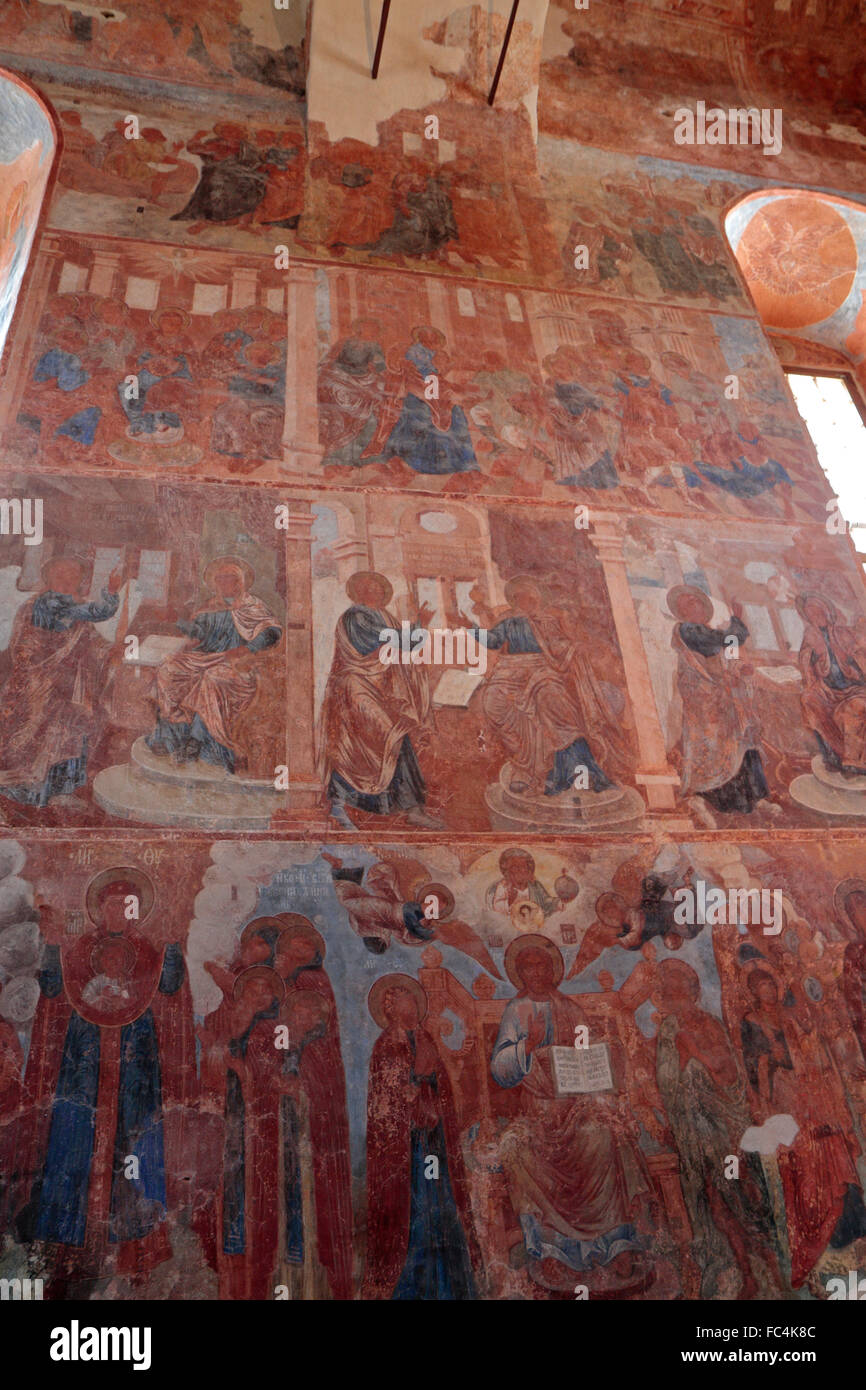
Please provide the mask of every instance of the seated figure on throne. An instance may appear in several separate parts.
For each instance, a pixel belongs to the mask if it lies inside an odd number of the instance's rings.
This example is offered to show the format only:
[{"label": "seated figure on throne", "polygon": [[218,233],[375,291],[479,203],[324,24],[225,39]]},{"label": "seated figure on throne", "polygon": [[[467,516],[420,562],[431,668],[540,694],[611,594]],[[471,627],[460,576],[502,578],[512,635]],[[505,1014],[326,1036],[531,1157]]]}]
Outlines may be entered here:
[{"label": "seated figure on throne", "polygon": [[593,749],[601,743],[610,748],[615,742],[613,712],[582,648],[579,634],[569,630],[569,618],[552,594],[543,595],[541,584],[526,575],[509,580],[504,589],[510,611],[496,622],[475,589],[472,596],[483,627],[474,629],[475,639],[502,654],[488,679],[483,696],[484,714],[508,752],[512,771],[510,790],[518,794],[554,796],[573,788],[578,770],[585,769],[589,788],[596,793],[615,785],[596,759]]},{"label": "seated figure on throne", "polygon": [[[571,1287],[574,1271],[599,1271],[598,1284],[619,1285],[632,1279],[646,1239],[639,1228],[652,1197],[652,1183],[638,1147],[639,1127],[624,1105],[622,1046],[611,1041],[609,1061],[615,1089],[584,1094],[562,1094],[558,1088],[551,1050],[555,1046],[574,1048],[577,1028],[589,1022],[578,999],[559,990],[565,967],[557,946],[539,934],[515,938],[506,952],[505,969],[519,993],[506,1005],[491,1059],[492,1077],[504,1088],[520,1088],[521,1111],[504,1132],[499,1145],[512,1207],[523,1234],[523,1249],[516,1256],[527,1264],[530,1277],[550,1289]],[[590,1033],[590,1044],[601,1041]]]},{"label": "seated figure on throne", "polygon": [[152,752],[181,764],[200,759],[234,774],[238,760],[237,721],[253,700],[257,690],[256,657],[281,639],[281,627],[264,602],[250,591],[255,573],[245,561],[232,557],[222,557],[208,564],[203,576],[214,597],[189,621],[176,624],[190,639],[190,645],[161,664],[157,676],[157,722],[146,742]]}]

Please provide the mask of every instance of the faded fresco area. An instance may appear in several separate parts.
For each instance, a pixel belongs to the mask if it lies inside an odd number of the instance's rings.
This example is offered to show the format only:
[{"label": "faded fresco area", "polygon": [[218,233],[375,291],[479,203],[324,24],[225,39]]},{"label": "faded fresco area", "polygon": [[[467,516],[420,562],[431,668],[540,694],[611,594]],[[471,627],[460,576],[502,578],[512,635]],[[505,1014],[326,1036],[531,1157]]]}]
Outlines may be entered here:
[{"label": "faded fresco area", "polygon": [[[509,4],[395,6],[371,77],[381,7],[307,3],[9,0],[1,8],[0,203],[0,475],[0,1279],[42,1279],[47,1300],[489,1301],[830,1299],[833,1279],[866,1266],[866,595],[862,562],[791,392],[785,368],[841,374],[866,413],[863,8],[669,0],[624,4],[523,1],[494,94]],[[675,112],[698,101],[782,111],[781,146],[674,139]]]},{"label": "faded fresco area", "polygon": [[235,824],[265,828],[279,801],[273,783],[275,766],[285,762],[285,557],[267,498],[223,489],[183,490],[150,482],[80,480],[73,495],[46,477],[39,483],[45,539],[36,547],[17,537],[0,542],[2,585],[2,709],[0,796],[6,824],[95,825],[110,819],[168,825]]},{"label": "faded fresco area", "polygon": [[826,515],[824,480],[816,476],[800,421],[791,411],[784,376],[754,323],[719,313],[691,317],[682,312],[582,298],[579,309],[559,295],[501,290],[479,284],[443,285],[431,277],[364,276],[330,271],[316,305],[322,350],[318,370],[318,422],[322,475],[329,483],[422,487],[426,490],[590,499],[607,504],[699,514],[718,510],[790,520]]},{"label": "faded fresco area", "polygon": [[305,142],[302,121],[281,119],[278,128],[247,120],[216,120],[207,125],[179,105],[168,110],[154,102],[150,114],[135,103],[138,137],[129,138],[128,105],[85,106],[79,97],[55,92],[64,144],[51,223],[71,230],[217,246],[243,246],[252,251],[262,250],[262,237],[271,230],[296,228],[303,205]]},{"label": "faded fresco area", "polygon": [[29,367],[21,380],[17,416],[7,438],[11,456],[26,466],[34,464],[67,472],[114,466],[131,473],[234,475],[269,469],[266,461],[282,459],[286,378],[285,287],[272,262],[260,264],[215,253],[204,256],[153,243],[96,240],[80,241],[67,238],[52,240],[46,255],[42,314],[34,327]]},{"label": "faded fresco area", "polygon": [[300,2],[283,11],[242,0],[192,0],[180,10],[165,5],[162,0],[141,0],[114,7],[79,3],[75,0],[37,0],[32,4],[14,0],[0,13],[0,46],[15,52],[112,73],[139,75],[207,89],[218,88],[262,94],[263,89],[296,98],[304,95],[304,36],[307,5]]}]

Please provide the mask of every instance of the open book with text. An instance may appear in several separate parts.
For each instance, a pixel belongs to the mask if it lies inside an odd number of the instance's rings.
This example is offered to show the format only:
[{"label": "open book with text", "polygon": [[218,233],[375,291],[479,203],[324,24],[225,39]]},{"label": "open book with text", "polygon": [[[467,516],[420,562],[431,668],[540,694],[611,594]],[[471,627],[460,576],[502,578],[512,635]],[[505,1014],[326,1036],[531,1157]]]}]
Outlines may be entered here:
[{"label": "open book with text", "polygon": [[602,1042],[584,1047],[551,1046],[549,1050],[553,1077],[558,1096],[564,1096],[615,1090],[607,1044]]}]

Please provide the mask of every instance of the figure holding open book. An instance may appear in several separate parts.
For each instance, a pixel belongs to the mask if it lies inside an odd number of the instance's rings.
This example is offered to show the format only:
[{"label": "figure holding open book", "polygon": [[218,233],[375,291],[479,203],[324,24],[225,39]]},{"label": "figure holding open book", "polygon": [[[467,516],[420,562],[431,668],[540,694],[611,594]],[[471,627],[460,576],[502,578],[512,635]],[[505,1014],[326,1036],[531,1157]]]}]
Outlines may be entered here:
[{"label": "figure holding open book", "polygon": [[505,1007],[491,1062],[492,1075],[502,1088],[520,1087],[521,1111],[502,1136],[500,1151],[514,1211],[522,1232],[524,1251],[512,1252],[527,1263],[529,1275],[549,1288],[567,1288],[572,1272],[603,1268],[602,1283],[618,1284],[635,1276],[635,1254],[643,1249],[637,1218],[642,1203],[651,1197],[651,1183],[638,1148],[636,1125],[622,1102],[622,1051],[616,1042],[594,1040],[590,1029],[587,1048],[575,1047],[589,1021],[578,1000],[559,991],[565,965],[556,945],[535,933],[513,940],[506,953],[504,968],[519,992]]}]

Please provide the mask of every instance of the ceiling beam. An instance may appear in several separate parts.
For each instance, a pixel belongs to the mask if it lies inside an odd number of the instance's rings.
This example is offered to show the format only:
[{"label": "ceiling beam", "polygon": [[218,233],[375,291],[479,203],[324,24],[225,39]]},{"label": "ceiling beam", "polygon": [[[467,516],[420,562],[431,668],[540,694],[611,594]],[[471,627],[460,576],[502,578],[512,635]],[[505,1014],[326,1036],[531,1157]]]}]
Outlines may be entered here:
[{"label": "ceiling beam", "polygon": [[381,55],[385,32],[389,15],[391,0],[383,0],[383,4],[374,58],[371,73],[373,79],[377,79],[379,68]]},{"label": "ceiling beam", "polygon": [[[513,0],[511,11],[507,24],[503,42],[492,84],[488,97],[488,105],[492,106],[494,102],[501,75],[512,33],[518,7],[519,0]],[[386,6],[390,0],[385,0]]]}]

